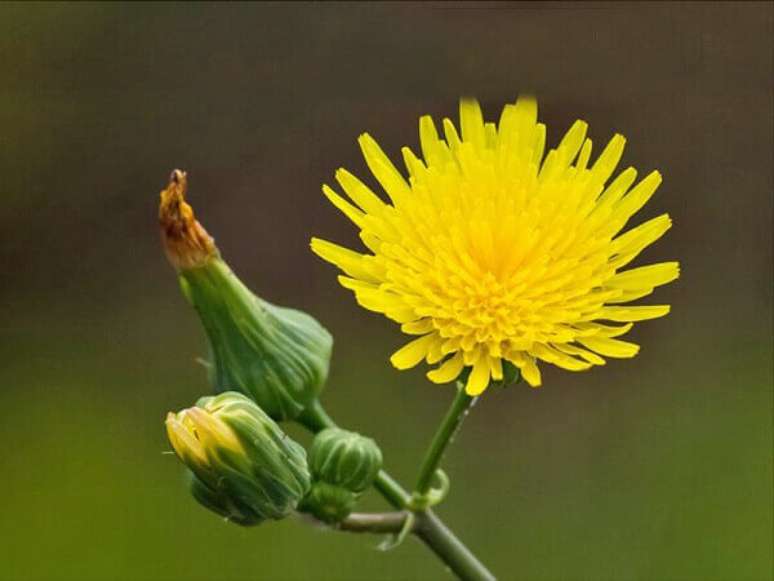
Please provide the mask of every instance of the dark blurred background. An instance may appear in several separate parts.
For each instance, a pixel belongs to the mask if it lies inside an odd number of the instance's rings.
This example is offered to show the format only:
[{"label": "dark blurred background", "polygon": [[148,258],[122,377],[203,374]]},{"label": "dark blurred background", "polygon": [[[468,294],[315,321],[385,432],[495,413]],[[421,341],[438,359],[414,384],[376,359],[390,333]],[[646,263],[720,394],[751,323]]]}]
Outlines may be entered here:
[{"label": "dark blurred background", "polygon": [[[378,438],[390,469],[408,483],[452,392],[425,382],[422,372],[400,373],[390,367],[387,356],[404,341],[393,323],[360,309],[335,280],[335,271],[308,251],[312,234],[356,246],[356,230],[321,196],[320,187],[342,165],[371,182],[355,145],[358,133],[369,130],[397,161],[400,145],[417,146],[417,118],[424,113],[455,118],[459,95],[476,95],[491,119],[520,92],[536,93],[552,145],[578,116],[589,122],[596,147],[618,130],[630,140],[622,165],[661,170],[666,180],[639,220],[669,211],[676,227],[638,262],[680,259],[683,278],[657,292],[652,302],[673,304],[670,317],[639,325],[630,335],[644,346],[640,356],[579,375],[544,367],[544,388],[491,392],[480,401],[446,460],[453,490],[440,512],[502,580],[764,580],[772,576],[772,3],[674,4],[7,4],[0,5],[0,430],[0,578],[62,580],[446,579],[449,574],[413,539],[391,553],[377,552],[377,538],[328,533],[289,521],[241,530],[198,508],[182,489],[182,468],[167,451],[162,422],[166,411],[191,405],[208,387],[195,358],[206,354],[205,340],[160,251],[156,218],[158,193],[175,166],[189,171],[191,202],[233,267],[262,297],[313,312],[337,337],[325,403],[343,424]],[[367,506],[384,506],[374,494]]]}]

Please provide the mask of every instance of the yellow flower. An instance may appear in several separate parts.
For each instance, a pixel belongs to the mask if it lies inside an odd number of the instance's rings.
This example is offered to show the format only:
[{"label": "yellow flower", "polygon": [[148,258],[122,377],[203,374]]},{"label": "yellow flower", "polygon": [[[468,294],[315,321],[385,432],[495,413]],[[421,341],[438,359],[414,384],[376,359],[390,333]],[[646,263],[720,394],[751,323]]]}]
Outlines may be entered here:
[{"label": "yellow flower", "polygon": [[557,147],[544,156],[546,127],[537,121],[536,100],[521,96],[515,104],[505,105],[498,124],[485,122],[476,100],[460,101],[461,135],[448,118],[443,121],[444,139],[440,139],[431,117],[423,116],[418,124],[423,161],[405,147],[401,150],[409,175],[407,182],[370,135],[362,134],[358,140],[368,166],[390,199],[388,204],[344,168],[335,177],[354,205],[324,185],[325,196],[360,229],[360,238],[371,254],[362,254],[313,237],[312,250],[344,271],[339,283],[354,292],[359,305],[399,322],[404,333],[419,336],[392,355],[391,362],[401,370],[422,362],[441,365],[427,374],[437,384],[455,380],[465,367],[471,367],[465,391],[478,396],[491,381],[503,378],[503,360],[512,362],[531,386],[541,385],[538,359],[575,372],[606,363],[602,357],[633,357],[640,347],[616,338],[630,330],[633,322],[660,317],[669,313],[669,305],[628,306],[623,304],[650,294],[655,288],[679,277],[678,262],[665,262],[622,271],[643,249],[662,236],[672,224],[666,213],[619,234],[629,220],[652,196],[662,179],[655,170],[633,187],[638,172],[629,167],[607,184],[623,153],[625,138],[616,134],[592,164],[586,122],[576,121]]}]

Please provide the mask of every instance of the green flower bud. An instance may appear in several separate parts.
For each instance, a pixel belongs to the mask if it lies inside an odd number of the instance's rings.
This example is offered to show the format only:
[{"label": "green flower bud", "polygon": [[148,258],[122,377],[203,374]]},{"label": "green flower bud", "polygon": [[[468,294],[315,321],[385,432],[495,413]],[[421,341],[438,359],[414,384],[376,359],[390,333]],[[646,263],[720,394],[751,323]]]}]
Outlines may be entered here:
[{"label": "green flower bud", "polygon": [[269,416],[252,401],[243,395],[235,392],[227,392],[219,395],[201,398],[195,406],[177,413],[169,413],[166,420],[167,434],[176,453],[192,472],[190,483],[191,492],[200,503],[211,510],[239,524],[250,525],[269,519],[279,520],[289,515],[311,488],[305,449],[286,435]]},{"label": "green flower bud", "polygon": [[313,440],[309,456],[309,465],[314,480],[319,480],[336,485],[356,493],[361,493],[371,485],[382,465],[382,452],[373,440],[356,433],[336,428],[328,428],[318,433]]},{"label": "green flower bud", "polygon": [[331,524],[339,522],[348,516],[352,511],[360,495],[341,487],[321,481],[313,482],[310,493],[305,498],[298,510],[311,513],[319,520]]},{"label": "green flower bud", "polygon": [[382,453],[373,440],[355,433],[337,428],[328,428],[315,435],[309,454],[309,464],[313,481],[312,488],[299,509],[311,513],[317,518],[328,523],[340,522],[351,512],[362,493],[371,485],[382,465]]},{"label": "green flower bud", "polygon": [[314,318],[301,311],[275,306],[254,295],[237,277],[222,259],[213,240],[195,218],[191,206],[185,202],[186,174],[177,170],[173,174],[168,188],[161,193],[160,219],[167,257],[178,272],[181,289],[200,317],[210,344],[212,359],[210,379],[217,392],[232,390],[241,392],[251,398],[275,420],[295,419],[315,402],[327,378],[333,338]]}]

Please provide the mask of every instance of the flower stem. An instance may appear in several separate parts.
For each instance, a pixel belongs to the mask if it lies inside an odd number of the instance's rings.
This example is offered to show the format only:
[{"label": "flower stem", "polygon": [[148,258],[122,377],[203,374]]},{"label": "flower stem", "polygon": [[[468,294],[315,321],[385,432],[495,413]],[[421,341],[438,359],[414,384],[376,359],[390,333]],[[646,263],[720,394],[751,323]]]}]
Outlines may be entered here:
[{"label": "flower stem", "polygon": [[444,453],[467,414],[468,409],[472,406],[476,398],[468,395],[460,383],[451,406],[442,421],[431,443],[420,468],[420,472],[414,492],[414,498],[419,499],[424,498],[430,490],[435,474],[438,469]]}]

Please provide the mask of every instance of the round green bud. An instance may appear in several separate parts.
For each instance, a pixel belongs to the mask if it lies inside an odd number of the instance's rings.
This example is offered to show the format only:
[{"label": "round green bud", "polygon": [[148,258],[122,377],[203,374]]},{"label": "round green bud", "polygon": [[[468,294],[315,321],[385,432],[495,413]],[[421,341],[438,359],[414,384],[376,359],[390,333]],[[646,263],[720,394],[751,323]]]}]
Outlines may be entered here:
[{"label": "round green bud", "polygon": [[309,466],[314,481],[321,481],[338,486],[355,493],[361,493],[371,485],[382,465],[382,454],[375,441],[356,433],[336,428],[328,428],[318,433],[313,440],[309,455]]},{"label": "round green bud", "polygon": [[250,399],[237,392],[226,392],[219,395],[201,398],[195,406],[177,413],[168,414],[166,422],[168,437],[176,453],[192,472],[191,491],[196,499],[207,508],[240,524],[255,524],[267,519],[282,519],[290,514],[311,488],[305,449],[286,435],[273,420]]},{"label": "round green bud", "polygon": [[358,499],[359,494],[338,486],[322,481],[317,481],[312,484],[312,488],[299,507],[299,510],[313,514],[317,519],[330,524],[339,522],[348,516],[352,511]]}]

